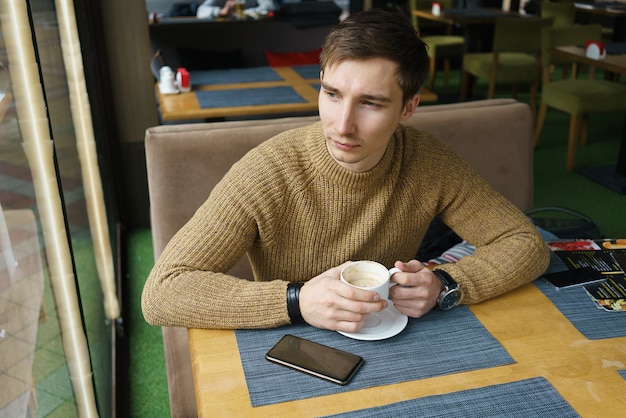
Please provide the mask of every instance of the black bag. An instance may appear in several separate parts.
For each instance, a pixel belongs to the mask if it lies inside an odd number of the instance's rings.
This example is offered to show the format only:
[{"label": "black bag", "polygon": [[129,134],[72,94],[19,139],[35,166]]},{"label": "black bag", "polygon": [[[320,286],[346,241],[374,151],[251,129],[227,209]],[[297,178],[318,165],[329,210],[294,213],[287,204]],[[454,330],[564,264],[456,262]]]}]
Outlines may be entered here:
[{"label": "black bag", "polygon": [[451,229],[440,220],[437,216],[431,223],[414,258],[421,261],[426,261],[441,256],[441,254],[462,241],[462,239]]},{"label": "black bag", "polygon": [[603,236],[597,224],[588,216],[580,212],[566,208],[553,206],[555,207],[547,207],[532,209],[525,213],[536,225],[552,233],[561,239],[601,239]]}]

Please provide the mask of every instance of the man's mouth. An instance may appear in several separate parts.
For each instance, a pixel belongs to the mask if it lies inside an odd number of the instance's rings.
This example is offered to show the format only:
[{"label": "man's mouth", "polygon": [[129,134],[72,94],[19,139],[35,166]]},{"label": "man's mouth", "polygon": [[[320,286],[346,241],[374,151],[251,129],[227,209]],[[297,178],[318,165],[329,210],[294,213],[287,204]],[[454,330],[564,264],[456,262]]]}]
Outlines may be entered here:
[{"label": "man's mouth", "polygon": [[337,148],[341,150],[350,151],[355,149],[359,147],[359,145],[346,142],[342,142],[338,140],[333,140],[334,143]]}]

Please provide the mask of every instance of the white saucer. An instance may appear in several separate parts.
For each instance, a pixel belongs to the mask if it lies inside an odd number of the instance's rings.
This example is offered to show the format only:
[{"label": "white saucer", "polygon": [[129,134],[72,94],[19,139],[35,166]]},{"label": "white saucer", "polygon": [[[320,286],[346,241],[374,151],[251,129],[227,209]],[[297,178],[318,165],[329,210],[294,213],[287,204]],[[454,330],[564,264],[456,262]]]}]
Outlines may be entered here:
[{"label": "white saucer", "polygon": [[371,318],[374,324],[370,325],[367,323],[357,332],[353,333],[338,331],[341,334],[350,338],[361,340],[380,340],[390,338],[400,333],[406,326],[408,322],[408,317],[397,310],[390,301],[388,307],[384,310],[376,314],[372,314]]}]

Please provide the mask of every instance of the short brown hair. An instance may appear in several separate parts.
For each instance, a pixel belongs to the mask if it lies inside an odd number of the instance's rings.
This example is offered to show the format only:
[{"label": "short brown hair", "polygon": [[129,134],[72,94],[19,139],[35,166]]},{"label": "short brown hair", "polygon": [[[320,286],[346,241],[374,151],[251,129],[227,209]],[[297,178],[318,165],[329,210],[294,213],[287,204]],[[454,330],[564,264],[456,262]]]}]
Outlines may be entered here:
[{"label": "short brown hair", "polygon": [[410,20],[400,12],[391,12],[380,9],[371,9],[350,16],[333,28],[324,41],[320,58],[322,71],[344,60],[363,60],[373,58],[382,58],[387,59],[398,64],[397,77],[399,85],[403,92],[403,103],[419,91],[428,73],[429,61],[426,45],[419,37]]}]

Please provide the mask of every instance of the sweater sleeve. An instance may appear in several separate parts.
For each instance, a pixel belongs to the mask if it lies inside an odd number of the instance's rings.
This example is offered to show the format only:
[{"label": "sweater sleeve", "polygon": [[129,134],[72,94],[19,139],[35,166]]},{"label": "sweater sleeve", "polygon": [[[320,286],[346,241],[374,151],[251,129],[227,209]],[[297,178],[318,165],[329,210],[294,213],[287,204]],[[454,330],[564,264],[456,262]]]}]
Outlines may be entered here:
[{"label": "sweater sleeve", "polygon": [[215,187],[211,195],[190,220],[170,241],[157,261],[146,282],[142,296],[142,309],[146,321],[152,325],[200,328],[271,328],[289,323],[286,301],[287,282],[279,280],[256,282],[224,274],[248,251],[258,233],[255,220],[246,206],[245,199],[229,181],[228,176]]},{"label": "sweater sleeve", "polygon": [[463,292],[462,303],[468,304],[477,303],[500,295],[532,281],[544,273],[549,262],[549,250],[536,228],[518,208],[496,191],[465,162],[455,155],[451,164],[455,169],[449,171],[441,186],[440,195],[440,218],[460,236],[476,247],[476,251],[472,255],[462,258],[459,262],[436,267],[447,271],[459,284]]}]

